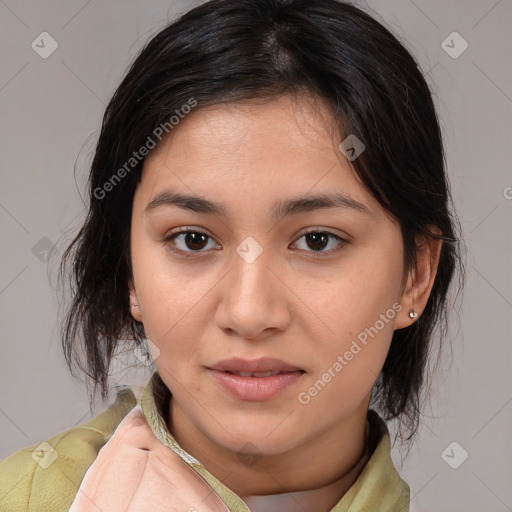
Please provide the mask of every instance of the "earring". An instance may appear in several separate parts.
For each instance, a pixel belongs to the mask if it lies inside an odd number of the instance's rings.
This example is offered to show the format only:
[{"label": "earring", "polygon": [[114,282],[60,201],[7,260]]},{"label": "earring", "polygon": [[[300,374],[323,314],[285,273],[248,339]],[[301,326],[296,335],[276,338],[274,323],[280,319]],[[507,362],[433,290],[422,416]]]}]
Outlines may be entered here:
[{"label": "earring", "polygon": [[413,319],[417,318],[418,315],[417,314],[414,309],[411,309],[408,314],[409,316],[409,318]]}]

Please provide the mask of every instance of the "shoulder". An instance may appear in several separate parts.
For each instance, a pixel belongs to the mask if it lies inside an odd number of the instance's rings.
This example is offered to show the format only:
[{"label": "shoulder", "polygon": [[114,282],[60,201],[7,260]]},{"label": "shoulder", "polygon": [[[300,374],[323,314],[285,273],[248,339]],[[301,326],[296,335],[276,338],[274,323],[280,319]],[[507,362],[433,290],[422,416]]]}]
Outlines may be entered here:
[{"label": "shoulder", "polygon": [[131,388],[125,388],[118,392],[116,399],[108,409],[83,424],[60,433],[49,439],[18,451],[0,462],[0,510],[19,512],[37,510],[68,511],[74,499],[86,472],[96,458],[100,450],[109,439],[121,421],[138,402]]}]

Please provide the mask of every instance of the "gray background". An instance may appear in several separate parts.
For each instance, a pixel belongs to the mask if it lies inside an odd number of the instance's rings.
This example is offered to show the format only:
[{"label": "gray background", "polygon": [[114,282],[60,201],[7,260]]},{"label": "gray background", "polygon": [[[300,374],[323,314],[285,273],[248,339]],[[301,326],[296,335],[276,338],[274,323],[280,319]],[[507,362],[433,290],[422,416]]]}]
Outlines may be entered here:
[{"label": "gray background", "polygon": [[[188,10],[195,2],[67,0],[54,1],[0,0],[0,106],[2,114],[0,176],[0,224],[2,244],[0,274],[1,359],[0,364],[0,459],[91,418],[85,387],[70,376],[62,356],[58,331],[59,306],[55,289],[57,264],[63,249],[83,217],[82,197],[87,169],[105,105],[129,64],[143,43],[177,14]],[[512,331],[512,175],[510,171],[512,95],[511,48],[512,0],[493,0],[370,0],[358,4],[370,10],[402,39],[418,59],[434,91],[446,144],[448,163],[456,205],[462,220],[467,247],[467,284],[463,306],[452,317],[453,358],[448,350],[437,372],[431,402],[415,442],[402,467],[403,450],[394,449],[393,456],[404,479],[411,485],[412,511],[512,511],[511,465],[512,387],[510,338]],[[119,359],[111,381],[141,386],[152,368],[129,369],[129,359]],[[45,30],[59,43],[56,51],[44,60],[30,45]],[[456,30],[470,46],[459,56],[464,41],[448,36]],[[462,461],[463,449],[470,455],[456,470],[449,466]],[[100,412],[107,404],[97,401],[93,414]]]}]

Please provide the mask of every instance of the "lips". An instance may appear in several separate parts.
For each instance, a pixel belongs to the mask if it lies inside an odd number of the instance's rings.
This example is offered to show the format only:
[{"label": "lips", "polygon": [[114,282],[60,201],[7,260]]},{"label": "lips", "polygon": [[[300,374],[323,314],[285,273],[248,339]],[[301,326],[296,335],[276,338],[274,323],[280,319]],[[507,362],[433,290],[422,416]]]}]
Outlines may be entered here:
[{"label": "lips", "polygon": [[277,359],[266,358],[250,361],[238,358],[233,358],[228,360],[221,361],[208,368],[215,381],[220,384],[222,389],[237,399],[247,401],[260,401],[269,400],[277,395],[282,391],[296,383],[306,371]]}]

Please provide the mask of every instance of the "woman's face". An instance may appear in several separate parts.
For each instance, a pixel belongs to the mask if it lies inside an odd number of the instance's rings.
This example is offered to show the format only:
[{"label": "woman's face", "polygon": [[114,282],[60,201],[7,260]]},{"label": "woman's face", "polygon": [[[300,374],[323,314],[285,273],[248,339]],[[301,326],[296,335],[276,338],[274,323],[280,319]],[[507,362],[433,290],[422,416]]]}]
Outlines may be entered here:
[{"label": "woman's face", "polygon": [[131,252],[134,278],[130,301],[140,306],[132,310],[135,318],[143,323],[159,374],[172,393],[173,422],[183,425],[222,449],[238,452],[249,443],[258,453],[277,454],[299,447],[366,413],[370,392],[385,360],[394,329],[409,324],[406,308],[400,305],[403,268],[403,247],[399,225],[390,218],[350,171],[350,163],[338,148],[342,141],[330,135],[327,109],[304,99],[293,102],[288,96],[263,104],[228,104],[191,112],[147,158],[134,199],[131,230]]}]

